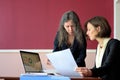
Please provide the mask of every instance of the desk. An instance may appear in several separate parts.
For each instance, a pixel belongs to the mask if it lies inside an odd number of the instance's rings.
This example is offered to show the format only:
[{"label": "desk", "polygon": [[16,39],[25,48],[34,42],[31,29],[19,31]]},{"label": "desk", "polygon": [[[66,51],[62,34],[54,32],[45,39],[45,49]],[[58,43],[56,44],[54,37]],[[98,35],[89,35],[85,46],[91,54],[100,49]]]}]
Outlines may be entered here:
[{"label": "desk", "polygon": [[[84,77],[82,78],[71,78],[71,80],[101,80],[103,79],[91,77]],[[0,80],[20,80],[20,78],[18,77],[0,77]]]},{"label": "desk", "polygon": [[100,78],[88,77],[85,77],[81,78],[71,78],[71,80],[103,80]]},{"label": "desk", "polygon": [[0,80],[20,80],[19,77],[1,77],[0,75]]}]

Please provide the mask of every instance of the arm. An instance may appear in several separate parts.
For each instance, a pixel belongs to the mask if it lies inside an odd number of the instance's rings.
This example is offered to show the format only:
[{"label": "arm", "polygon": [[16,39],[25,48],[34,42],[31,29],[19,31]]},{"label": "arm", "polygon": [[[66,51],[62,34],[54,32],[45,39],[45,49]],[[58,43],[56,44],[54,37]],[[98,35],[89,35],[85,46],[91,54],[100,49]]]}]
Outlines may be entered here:
[{"label": "arm", "polygon": [[54,40],[54,47],[53,52],[58,51],[59,51],[58,43],[59,45],[58,38],[58,31],[57,33]]},{"label": "arm", "polygon": [[87,45],[85,37],[84,39],[83,37],[84,41],[83,39],[83,44],[78,53],[79,55],[77,56],[79,56],[76,60],[77,63],[79,67],[85,67],[86,66],[85,62],[86,54],[86,49]]}]

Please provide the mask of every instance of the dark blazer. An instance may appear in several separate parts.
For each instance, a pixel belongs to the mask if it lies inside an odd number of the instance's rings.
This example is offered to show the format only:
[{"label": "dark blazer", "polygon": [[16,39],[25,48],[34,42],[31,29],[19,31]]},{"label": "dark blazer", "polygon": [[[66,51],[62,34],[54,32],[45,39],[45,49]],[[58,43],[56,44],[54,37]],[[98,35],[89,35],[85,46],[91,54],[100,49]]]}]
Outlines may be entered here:
[{"label": "dark blazer", "polygon": [[84,42],[82,43],[85,44],[80,47],[80,45],[79,45],[77,40],[75,38],[73,45],[70,47],[64,42],[63,42],[61,47],[58,47],[58,42],[59,44],[58,39],[58,34],[57,34],[54,41],[54,48],[53,52],[63,50],[70,48],[70,49],[74,58],[76,62],[79,67],[82,66],[80,67],[85,67],[86,66],[85,62],[86,54],[86,40],[84,36],[83,37],[84,41],[83,39]]},{"label": "dark blazer", "polygon": [[96,65],[92,70],[91,68],[93,75],[93,76],[98,77],[100,77],[104,80],[120,80],[120,74],[119,76],[120,70],[120,41],[116,39],[111,39],[110,41],[109,39],[108,45],[107,43],[106,49],[103,56],[101,67],[97,68],[96,69]]}]

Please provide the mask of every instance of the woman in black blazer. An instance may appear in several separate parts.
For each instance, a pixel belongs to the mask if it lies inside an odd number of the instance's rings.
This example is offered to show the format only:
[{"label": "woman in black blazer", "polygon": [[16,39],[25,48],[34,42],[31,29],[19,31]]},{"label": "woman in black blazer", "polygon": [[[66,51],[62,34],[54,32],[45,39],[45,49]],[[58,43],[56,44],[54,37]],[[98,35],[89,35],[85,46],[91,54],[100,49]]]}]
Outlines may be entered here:
[{"label": "woman in black blazer", "polygon": [[83,76],[87,76],[98,77],[102,78],[102,80],[120,80],[119,74],[120,70],[120,41],[116,39],[110,38],[111,30],[110,26],[108,22],[105,18],[100,16],[95,16],[97,17],[94,17],[88,20],[85,24],[86,35],[88,36],[90,40],[97,40],[98,44],[96,52],[97,54],[96,53],[95,66],[91,69],[89,69],[85,67],[80,67],[76,68],[76,71],[83,74]]},{"label": "woman in black blazer", "polygon": [[74,58],[76,62],[79,67],[82,66],[80,67],[84,67],[86,66],[85,62],[86,54],[86,45],[87,47],[86,42],[86,38],[83,31],[81,27],[80,21],[78,15],[73,11],[68,11],[64,13],[60,21],[60,23],[59,28],[54,41],[54,48],[53,52],[63,50],[70,48],[71,51]]}]

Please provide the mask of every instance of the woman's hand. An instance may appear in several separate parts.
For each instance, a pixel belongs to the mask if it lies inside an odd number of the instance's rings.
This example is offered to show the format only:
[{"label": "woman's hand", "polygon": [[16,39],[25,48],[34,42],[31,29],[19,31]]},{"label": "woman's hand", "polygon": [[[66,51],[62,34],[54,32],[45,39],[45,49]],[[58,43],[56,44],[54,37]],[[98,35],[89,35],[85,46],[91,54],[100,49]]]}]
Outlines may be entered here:
[{"label": "woman's hand", "polygon": [[47,59],[47,65],[51,65],[51,63],[49,59]]},{"label": "woman's hand", "polygon": [[85,77],[93,76],[92,75],[92,71],[89,69],[85,67],[78,67],[77,66],[76,71],[81,74]]}]

